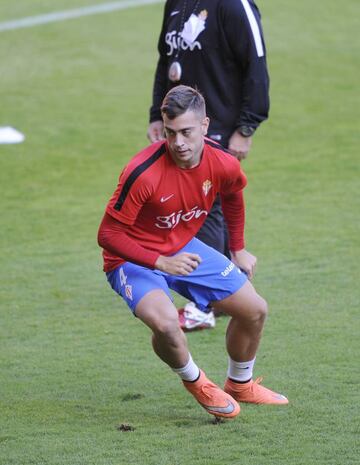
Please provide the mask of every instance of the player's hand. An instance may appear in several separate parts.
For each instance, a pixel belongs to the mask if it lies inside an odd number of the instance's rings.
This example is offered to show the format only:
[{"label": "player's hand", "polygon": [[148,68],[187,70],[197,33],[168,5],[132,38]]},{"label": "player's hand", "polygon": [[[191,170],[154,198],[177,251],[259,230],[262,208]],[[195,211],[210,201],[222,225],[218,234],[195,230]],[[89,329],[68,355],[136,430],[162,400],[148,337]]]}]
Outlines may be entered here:
[{"label": "player's hand", "polygon": [[235,131],[229,140],[228,149],[232,154],[240,160],[245,159],[247,156],[252,144],[252,137],[244,137],[236,131]]},{"label": "player's hand", "polygon": [[168,273],[172,275],[177,275],[186,276],[196,269],[201,262],[200,256],[192,253],[182,252],[182,253],[169,257],[164,256],[160,255],[155,263],[155,269]]},{"label": "player's hand", "polygon": [[230,252],[232,261],[242,270],[247,274],[250,280],[254,277],[257,260],[257,258],[253,255],[244,249],[243,249],[239,251]]},{"label": "player's hand", "polygon": [[148,128],[147,136],[152,143],[155,142],[159,141],[164,139],[164,129],[163,122],[161,121],[155,121],[151,123],[150,124]]}]

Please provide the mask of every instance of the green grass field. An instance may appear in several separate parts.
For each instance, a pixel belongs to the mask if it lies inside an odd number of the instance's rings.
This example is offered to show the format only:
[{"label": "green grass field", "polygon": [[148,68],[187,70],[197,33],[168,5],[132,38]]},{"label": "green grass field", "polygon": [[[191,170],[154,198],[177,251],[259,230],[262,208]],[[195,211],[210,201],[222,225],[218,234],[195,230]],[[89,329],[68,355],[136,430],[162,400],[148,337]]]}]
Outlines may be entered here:
[{"label": "green grass field", "polygon": [[[359,457],[359,286],[359,56],[355,41],[359,11],[357,0],[340,4],[334,0],[292,2],[259,0],[267,42],[271,83],[271,117],[257,133],[252,153],[243,165],[248,176],[247,201],[247,248],[258,256],[257,289],[270,303],[270,311],[254,374],[265,376],[265,384],[286,394],[291,402],[288,407],[244,406],[238,419],[217,426],[183,389],[177,377],[156,358],[150,347],[150,332],[136,320],[105,282],[96,235],[106,202],[114,190],[121,167],[144,144],[162,6],[157,4],[13,31],[0,32],[0,126],[12,125],[26,134],[26,142],[16,146],[0,145],[1,220],[0,409],[0,465],[356,465]],[[215,382],[223,383],[226,371],[224,336],[227,318],[220,318],[214,330],[188,334],[193,357]],[[87,0],[19,1],[1,0],[1,21],[102,2]],[[121,424],[132,425],[134,432],[118,431]]]}]

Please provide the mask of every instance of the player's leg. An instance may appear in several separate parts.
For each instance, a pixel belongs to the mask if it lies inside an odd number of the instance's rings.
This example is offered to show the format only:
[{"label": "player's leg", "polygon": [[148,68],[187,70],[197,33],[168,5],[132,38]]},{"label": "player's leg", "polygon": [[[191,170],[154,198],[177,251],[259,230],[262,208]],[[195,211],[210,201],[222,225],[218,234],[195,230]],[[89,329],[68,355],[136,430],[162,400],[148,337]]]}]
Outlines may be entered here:
[{"label": "player's leg", "polygon": [[[160,289],[154,289],[143,297],[137,305],[135,309],[135,315],[149,327],[152,331],[152,342],[155,353],[167,364],[172,368],[178,368],[183,367],[188,363],[189,355],[186,337],[179,326],[178,319],[177,310],[168,296]],[[199,372],[195,374],[198,376]]]},{"label": "player's leg", "polygon": [[[226,385],[226,391],[230,393],[234,392],[235,400],[260,403],[288,403],[286,399],[252,382],[252,373],[256,354],[259,344],[267,312],[267,305],[264,299],[257,294],[254,288],[245,275],[226,257],[194,238],[181,251],[197,253],[203,258],[201,264],[193,271],[189,277],[176,277],[171,284],[171,288],[197,302],[204,308],[210,305],[215,307],[231,316],[226,337],[227,348],[229,353],[229,369],[228,373],[229,379]],[[244,389],[256,390],[256,395],[252,397],[248,394],[236,395],[242,384]],[[239,383],[238,389],[230,388],[231,383]]]},{"label": "player's leg", "polygon": [[255,357],[260,341],[263,328],[267,313],[267,303],[262,297],[258,295],[250,281],[246,281],[240,289],[225,299],[213,303],[214,307],[224,312],[232,317],[227,328],[226,341],[229,356],[235,360],[242,360],[246,361],[251,360]]},{"label": "player's leg", "polygon": [[178,323],[177,310],[164,292],[160,290],[154,290],[143,297],[136,307],[135,312],[136,316],[144,322],[153,331],[152,340],[153,346],[155,353],[179,375],[182,380],[185,387],[206,410],[211,414],[224,417],[231,418],[235,416],[239,413],[240,409],[236,401],[208,379],[204,373],[198,367],[194,362],[188,350],[186,337]]},{"label": "player's leg", "polygon": [[177,310],[168,297],[162,290],[157,289],[145,295],[137,305],[135,309],[136,316],[144,322],[153,331],[152,342],[155,353],[178,374],[181,378],[185,387],[206,410],[211,414],[228,418],[234,417],[241,411],[236,401],[208,379],[193,361],[188,349],[186,337],[178,323]]},{"label": "player's leg", "polygon": [[267,305],[264,299],[258,295],[251,283],[248,280],[239,290],[230,296],[213,304],[215,306],[231,316],[226,335],[226,343],[229,359],[228,377],[225,384],[225,391],[232,395],[237,401],[260,404],[287,404],[288,401],[286,397],[270,390],[259,384],[261,379],[254,381],[252,377],[256,354],[259,345],[264,324],[267,313]]},{"label": "player's leg", "polygon": [[176,307],[172,303],[170,292],[165,278],[166,274],[151,270],[128,262],[107,275],[112,288],[123,297],[135,315],[152,330],[152,342],[155,353],[181,378],[185,387],[206,410],[211,414],[228,418],[236,416],[240,410],[239,406],[233,398],[209,380],[194,362],[188,350],[186,337],[179,326]]},{"label": "player's leg", "polygon": [[144,296],[137,305],[135,311],[136,316],[142,320],[152,331],[152,342],[155,353],[176,373],[180,376],[185,387],[195,398],[210,414],[227,418],[234,418],[240,411],[239,405],[233,398],[208,379],[205,374],[194,362],[188,350],[186,337],[178,324],[177,310],[166,294],[161,289],[156,289]]},{"label": "player's leg", "polygon": [[177,311],[172,302],[172,298],[165,278],[161,272],[153,270],[128,262],[127,262],[106,275],[111,286],[117,293],[121,295],[134,314],[152,330],[153,336],[153,346],[155,351],[160,358],[172,368],[176,368],[184,366],[189,359],[186,338],[182,331],[180,330],[178,322]]}]

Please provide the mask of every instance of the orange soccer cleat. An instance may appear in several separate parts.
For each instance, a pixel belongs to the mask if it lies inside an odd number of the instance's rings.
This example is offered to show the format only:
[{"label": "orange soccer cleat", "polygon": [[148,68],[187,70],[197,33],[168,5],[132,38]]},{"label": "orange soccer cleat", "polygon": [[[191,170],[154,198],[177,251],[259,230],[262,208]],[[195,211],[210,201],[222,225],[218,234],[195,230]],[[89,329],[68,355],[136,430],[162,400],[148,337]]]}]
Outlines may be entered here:
[{"label": "orange soccer cleat", "polygon": [[240,407],[236,401],[232,397],[232,396],[226,393],[219,387],[208,379],[204,373],[200,370],[200,376],[198,380],[194,382],[183,381],[183,383],[186,388],[207,412],[217,417],[232,418],[236,416],[240,413]]},{"label": "orange soccer cleat", "polygon": [[255,381],[251,380],[246,383],[237,383],[233,381],[228,378],[225,383],[224,390],[239,402],[251,403],[260,404],[281,404],[285,405],[289,402],[287,398],[281,394],[274,392],[267,388],[261,385],[262,378],[257,378]]}]

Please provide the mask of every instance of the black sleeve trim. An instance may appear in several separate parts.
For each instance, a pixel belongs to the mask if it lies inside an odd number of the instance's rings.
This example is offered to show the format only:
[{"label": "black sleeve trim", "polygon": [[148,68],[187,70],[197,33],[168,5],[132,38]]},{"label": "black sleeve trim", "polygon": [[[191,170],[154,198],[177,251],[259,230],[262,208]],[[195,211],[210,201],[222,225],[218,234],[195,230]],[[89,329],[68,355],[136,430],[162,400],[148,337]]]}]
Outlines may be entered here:
[{"label": "black sleeve trim", "polygon": [[221,144],[214,142],[208,139],[205,139],[205,144],[222,151],[228,154],[232,155],[230,151],[222,146]]},{"label": "black sleeve trim", "polygon": [[132,186],[139,176],[160,158],[166,151],[166,147],[165,142],[154,154],[142,163],[135,168],[128,177],[120,193],[117,201],[114,206],[114,210],[120,211]]}]

